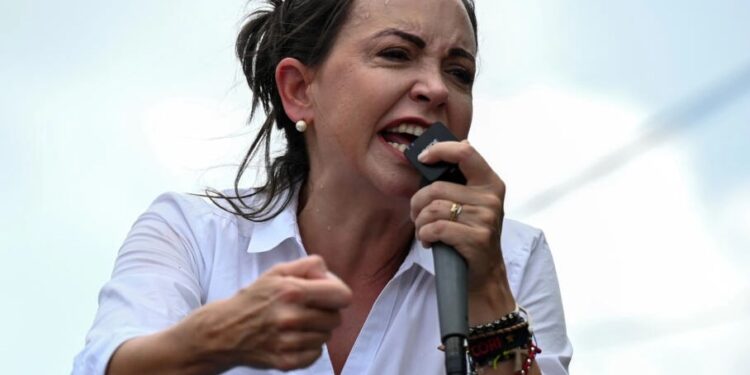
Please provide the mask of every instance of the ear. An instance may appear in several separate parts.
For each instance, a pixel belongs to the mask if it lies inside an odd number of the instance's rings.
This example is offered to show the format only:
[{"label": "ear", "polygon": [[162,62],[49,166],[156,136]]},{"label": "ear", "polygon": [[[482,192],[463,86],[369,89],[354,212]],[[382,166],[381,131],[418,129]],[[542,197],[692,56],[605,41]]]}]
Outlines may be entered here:
[{"label": "ear", "polygon": [[276,84],[286,115],[294,122],[303,119],[309,122],[313,120],[312,111],[312,103],[307,91],[312,75],[312,70],[295,58],[288,57],[281,60],[277,65],[275,73]]}]

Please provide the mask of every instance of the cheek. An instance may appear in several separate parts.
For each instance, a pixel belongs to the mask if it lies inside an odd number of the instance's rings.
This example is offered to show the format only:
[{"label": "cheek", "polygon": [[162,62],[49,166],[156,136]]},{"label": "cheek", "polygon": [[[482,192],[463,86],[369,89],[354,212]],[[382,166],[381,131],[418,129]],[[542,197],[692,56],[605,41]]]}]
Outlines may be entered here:
[{"label": "cheek", "polygon": [[390,82],[386,79],[381,79],[377,74],[371,74],[367,75],[362,75],[354,84],[353,89],[349,91],[349,94],[342,95],[342,100],[347,101],[346,110],[349,123],[343,125],[358,133],[361,137],[369,137],[376,133],[377,128],[383,118],[400,99],[397,88]]},{"label": "cheek", "polygon": [[459,139],[466,139],[468,136],[470,128],[472,123],[473,115],[473,103],[470,97],[469,99],[461,103],[457,106],[455,114],[454,122],[456,125],[455,130]]},{"label": "cheek", "polygon": [[328,87],[324,94],[327,105],[323,110],[327,111],[326,117],[337,119],[339,123],[334,125],[347,127],[352,126],[358,127],[357,123],[367,119],[371,113],[375,111],[378,104],[379,97],[378,92],[378,80],[370,74],[365,71],[350,68],[341,71],[334,79],[335,83]]}]

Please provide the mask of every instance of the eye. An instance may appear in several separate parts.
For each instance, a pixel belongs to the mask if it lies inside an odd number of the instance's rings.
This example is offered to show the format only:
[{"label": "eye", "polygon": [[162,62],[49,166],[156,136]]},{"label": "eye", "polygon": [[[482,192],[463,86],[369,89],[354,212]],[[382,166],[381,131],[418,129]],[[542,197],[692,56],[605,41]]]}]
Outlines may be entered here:
[{"label": "eye", "polygon": [[377,55],[386,59],[396,61],[406,61],[410,59],[409,51],[403,48],[399,47],[394,47],[392,48],[387,48],[377,53]]},{"label": "eye", "polygon": [[455,66],[457,67],[452,67],[447,70],[447,72],[455,77],[461,83],[465,85],[472,85],[474,81],[475,76],[473,72],[463,67]]}]

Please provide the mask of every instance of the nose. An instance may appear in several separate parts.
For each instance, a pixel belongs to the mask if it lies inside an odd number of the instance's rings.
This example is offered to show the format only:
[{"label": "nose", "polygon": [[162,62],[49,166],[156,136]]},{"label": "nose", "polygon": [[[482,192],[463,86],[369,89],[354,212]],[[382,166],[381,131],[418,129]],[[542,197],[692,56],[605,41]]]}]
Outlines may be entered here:
[{"label": "nose", "polygon": [[429,71],[422,72],[413,84],[409,94],[410,98],[415,101],[426,104],[431,107],[437,108],[445,105],[447,101],[449,93],[446,83],[440,73],[439,69],[436,71],[429,69]]}]

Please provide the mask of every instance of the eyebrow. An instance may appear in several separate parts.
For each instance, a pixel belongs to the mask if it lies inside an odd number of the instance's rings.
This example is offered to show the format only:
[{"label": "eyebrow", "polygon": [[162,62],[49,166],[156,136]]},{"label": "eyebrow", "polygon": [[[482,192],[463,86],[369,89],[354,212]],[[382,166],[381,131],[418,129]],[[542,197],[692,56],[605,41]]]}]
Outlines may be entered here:
[{"label": "eyebrow", "polygon": [[464,49],[460,48],[453,48],[449,50],[449,56],[454,57],[462,57],[468,59],[473,62],[475,62],[475,57],[469,52]]},{"label": "eyebrow", "polygon": [[[373,36],[376,38],[393,35],[401,38],[413,44],[420,49],[424,49],[426,46],[426,42],[420,37],[416,35],[393,28],[388,28],[377,33]],[[471,53],[466,50],[462,48],[451,48],[449,51],[449,56],[454,57],[462,57],[470,60],[475,63],[475,57]]]}]

